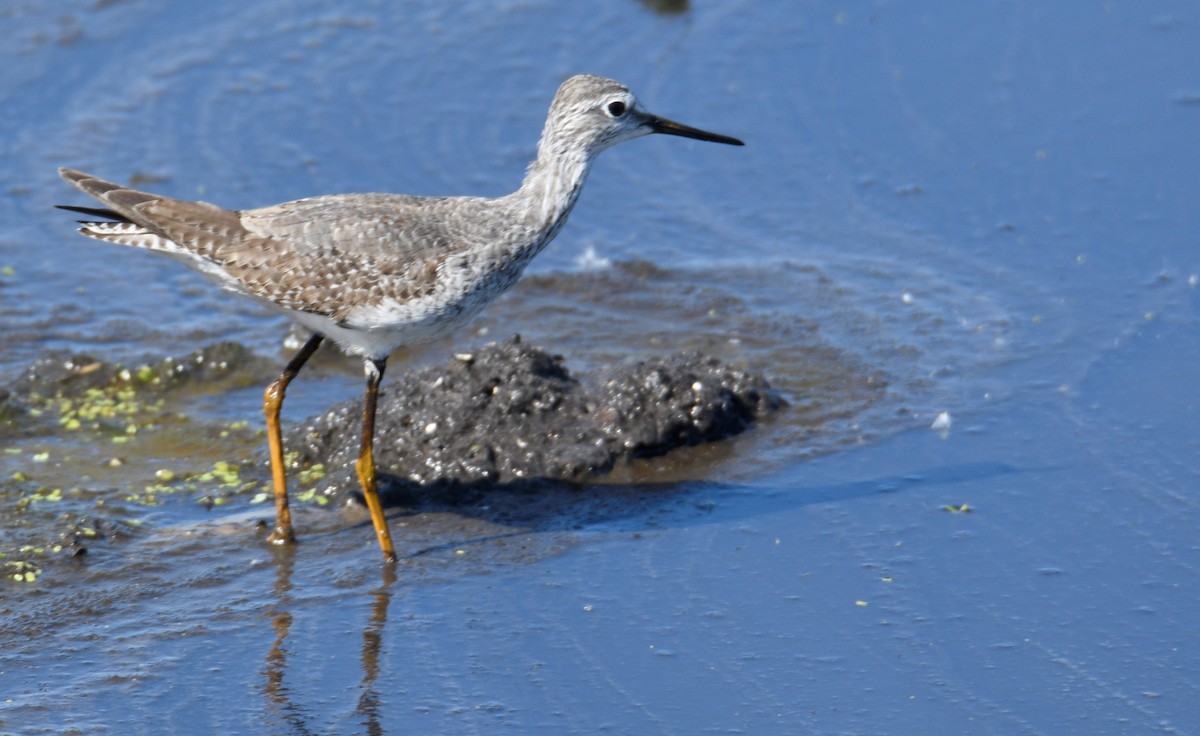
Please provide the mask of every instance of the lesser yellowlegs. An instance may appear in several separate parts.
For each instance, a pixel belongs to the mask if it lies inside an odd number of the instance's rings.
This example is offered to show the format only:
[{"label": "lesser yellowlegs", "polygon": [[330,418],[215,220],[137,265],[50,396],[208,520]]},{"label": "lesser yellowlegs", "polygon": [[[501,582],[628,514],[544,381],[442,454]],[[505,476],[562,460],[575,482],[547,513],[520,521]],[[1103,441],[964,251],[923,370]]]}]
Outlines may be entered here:
[{"label": "lesser yellowlegs", "polygon": [[377,491],[373,449],[373,430],[378,389],[389,354],[401,346],[429,341],[458,329],[515,282],[525,267],[558,233],[574,205],[597,153],[617,143],[655,132],[741,146],[740,140],[682,125],[647,113],[627,87],[609,79],[583,74],[564,81],[551,104],[536,156],[517,192],[494,199],[475,197],[420,197],[391,194],[349,194],[314,197],[253,210],[227,210],[208,203],[182,201],[129,189],[73,170],[59,169],[63,179],[102,202],[106,208],[62,207],[100,219],[81,221],[80,233],[99,240],[168,253],[221,282],[227,288],[278,308],[315,333],[265,391],[264,402],[277,515],[270,542],[294,542],[287,495],[279,414],[287,386],[326,337],[363,360],[366,379],[361,448],[355,467],[385,560],[395,561],[395,551]]}]

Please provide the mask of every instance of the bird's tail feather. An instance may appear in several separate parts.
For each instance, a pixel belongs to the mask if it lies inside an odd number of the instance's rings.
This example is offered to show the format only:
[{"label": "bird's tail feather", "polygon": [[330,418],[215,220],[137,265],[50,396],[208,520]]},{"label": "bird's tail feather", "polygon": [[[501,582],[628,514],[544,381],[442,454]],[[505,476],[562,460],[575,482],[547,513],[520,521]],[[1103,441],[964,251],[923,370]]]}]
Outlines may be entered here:
[{"label": "bird's tail feather", "polygon": [[[128,218],[114,210],[109,208],[98,208],[67,205],[55,205],[56,208],[77,213],[119,222],[130,222]],[[88,224],[89,221],[79,220],[80,224]]]}]

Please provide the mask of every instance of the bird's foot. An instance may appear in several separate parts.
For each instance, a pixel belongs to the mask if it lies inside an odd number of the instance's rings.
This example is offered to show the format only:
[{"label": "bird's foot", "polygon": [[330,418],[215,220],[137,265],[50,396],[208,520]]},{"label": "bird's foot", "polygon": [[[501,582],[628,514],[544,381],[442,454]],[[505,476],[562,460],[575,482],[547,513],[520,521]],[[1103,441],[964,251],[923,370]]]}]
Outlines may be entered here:
[{"label": "bird's foot", "polygon": [[293,530],[289,527],[285,528],[281,527],[276,527],[274,531],[266,537],[266,541],[271,544],[276,545],[290,545],[295,544],[296,540]]}]

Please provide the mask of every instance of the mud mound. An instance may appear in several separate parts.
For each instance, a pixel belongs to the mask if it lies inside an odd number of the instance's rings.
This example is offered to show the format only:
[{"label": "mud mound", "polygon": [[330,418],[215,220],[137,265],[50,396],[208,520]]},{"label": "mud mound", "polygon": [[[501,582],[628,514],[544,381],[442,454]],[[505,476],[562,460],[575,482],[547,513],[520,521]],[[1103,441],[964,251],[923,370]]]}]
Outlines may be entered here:
[{"label": "mud mound", "polygon": [[[378,469],[423,484],[495,484],[531,479],[578,481],[634,458],[663,454],[678,447],[720,440],[741,432],[782,404],[763,376],[734,369],[711,357],[692,352],[619,364],[577,379],[567,369],[562,358],[521,342],[519,337],[454,358],[442,366],[391,376],[385,381],[378,409],[375,450]],[[354,488],[353,465],[359,449],[362,400],[346,402],[299,425],[285,443],[290,450],[300,450],[300,463],[324,462],[342,487]]]}]

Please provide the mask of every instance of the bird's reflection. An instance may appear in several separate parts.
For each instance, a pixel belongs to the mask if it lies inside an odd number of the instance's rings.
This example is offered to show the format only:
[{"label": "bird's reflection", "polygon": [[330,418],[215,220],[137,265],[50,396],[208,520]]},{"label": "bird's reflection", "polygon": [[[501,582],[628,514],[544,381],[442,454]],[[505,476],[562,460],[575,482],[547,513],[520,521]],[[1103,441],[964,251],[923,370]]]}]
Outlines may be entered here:
[{"label": "bird's reflection", "polygon": [[[272,706],[273,715],[278,716],[288,727],[290,732],[307,735],[317,733],[308,726],[308,716],[302,704],[295,701],[286,681],[290,652],[286,644],[293,620],[292,576],[295,564],[295,555],[292,549],[277,549],[276,554],[276,578],[273,590],[275,598],[274,609],[270,615],[275,638],[266,655],[262,673],[264,680],[261,692]],[[380,724],[381,701],[376,685],[383,634],[396,575],[393,565],[384,565],[381,582],[371,593],[370,616],[364,627],[360,657],[362,677],[356,712],[360,715],[367,734],[374,736],[385,733]]]},{"label": "bird's reflection", "polygon": [[357,710],[363,716],[366,732],[372,736],[376,736],[383,733],[379,723],[380,698],[375,686],[379,670],[379,657],[391,596],[391,588],[396,579],[395,565],[383,565],[381,583],[372,593],[371,616],[363,631],[363,638],[361,652],[361,662],[363,677],[360,689],[361,693]]},{"label": "bird's reflection", "polygon": [[276,578],[273,590],[275,597],[275,605],[271,615],[275,639],[267,654],[262,673],[264,677],[263,693],[274,707],[276,712],[291,728],[293,732],[301,734],[315,733],[308,728],[303,709],[293,701],[285,680],[288,655],[286,640],[292,624],[292,584],[291,579],[295,563],[293,551],[280,549],[276,553]]}]

